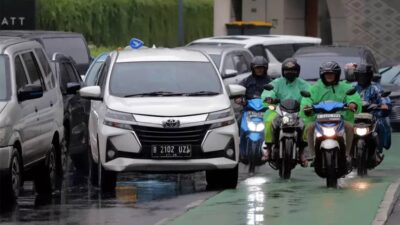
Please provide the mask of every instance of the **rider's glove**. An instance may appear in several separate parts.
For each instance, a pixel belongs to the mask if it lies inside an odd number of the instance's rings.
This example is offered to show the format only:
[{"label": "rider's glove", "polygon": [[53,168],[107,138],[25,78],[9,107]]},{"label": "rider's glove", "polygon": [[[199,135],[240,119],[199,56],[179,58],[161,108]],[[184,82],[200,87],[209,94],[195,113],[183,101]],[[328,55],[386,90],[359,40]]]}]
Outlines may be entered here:
[{"label": "rider's glove", "polygon": [[268,97],[265,99],[265,102],[269,104],[273,104],[274,102],[274,100],[272,98]]},{"label": "rider's glove", "polygon": [[354,103],[350,103],[348,106],[349,110],[353,111],[354,113],[357,109],[357,105]]},{"label": "rider's glove", "polygon": [[307,116],[311,116],[313,112],[312,107],[308,106],[305,106],[304,109],[304,114]]}]

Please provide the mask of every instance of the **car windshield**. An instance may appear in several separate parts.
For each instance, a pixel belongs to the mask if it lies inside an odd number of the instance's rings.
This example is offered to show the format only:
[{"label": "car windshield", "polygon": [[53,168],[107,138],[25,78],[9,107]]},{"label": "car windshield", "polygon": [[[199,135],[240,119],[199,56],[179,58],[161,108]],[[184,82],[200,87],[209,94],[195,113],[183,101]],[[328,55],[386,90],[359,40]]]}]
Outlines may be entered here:
[{"label": "car windshield", "polygon": [[148,96],[168,96],[179,95],[196,96],[217,95],[222,93],[222,86],[217,73],[211,63],[201,62],[184,62],[171,61],[167,62],[140,62],[118,63],[114,66],[110,82],[110,94],[121,97]]},{"label": "car windshield", "polygon": [[299,57],[295,57],[300,65],[301,67],[300,77],[307,80],[315,80],[319,79],[319,68],[322,63],[330,61],[333,61],[338,62],[342,69],[342,72],[341,79],[344,79],[344,74],[343,69],[346,63],[355,63],[360,64],[361,62],[361,58],[357,57],[337,56],[312,56],[314,57],[308,56],[297,56]]},{"label": "car windshield", "polygon": [[9,88],[10,88],[8,76],[8,70],[6,60],[6,56],[2,55],[0,55],[0,101],[7,100],[9,97]]},{"label": "car windshield", "polygon": [[393,66],[395,67],[390,67],[384,68],[380,70],[381,76],[381,83],[384,84],[391,84],[400,82],[398,81],[397,81],[399,77],[400,71],[400,66]]},{"label": "car windshield", "polygon": [[67,38],[44,38],[43,41],[44,46],[46,51],[49,55],[51,57],[56,52],[60,52],[73,58],[77,64],[84,64],[89,63],[89,55],[85,44],[82,38],[74,37],[69,37]]},{"label": "car windshield", "polygon": [[213,61],[217,67],[218,68],[220,67],[221,59],[221,55],[217,54],[209,54],[210,57]]}]

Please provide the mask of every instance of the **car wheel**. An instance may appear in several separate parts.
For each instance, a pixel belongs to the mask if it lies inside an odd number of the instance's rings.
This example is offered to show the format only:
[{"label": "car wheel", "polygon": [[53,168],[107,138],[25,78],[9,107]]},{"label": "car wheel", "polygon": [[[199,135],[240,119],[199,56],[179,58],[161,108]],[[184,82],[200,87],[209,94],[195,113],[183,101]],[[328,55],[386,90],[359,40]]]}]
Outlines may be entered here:
[{"label": "car wheel", "polygon": [[232,169],[228,169],[214,170],[206,171],[207,188],[212,188],[210,189],[219,188],[228,189],[232,189],[236,188],[238,180],[238,165]]},{"label": "car wheel", "polygon": [[34,183],[36,192],[39,194],[50,194],[54,191],[61,188],[62,178],[62,167],[60,167],[61,163],[58,163],[55,145],[53,143],[51,149],[48,153],[45,160],[39,164],[35,170]]},{"label": "car wheel", "polygon": [[15,201],[16,198],[18,198],[20,191],[22,183],[22,173],[23,169],[21,165],[21,158],[17,149],[15,148],[14,147],[12,154],[9,167],[9,170],[4,172],[0,175],[0,203],[2,208],[7,205],[11,201]]},{"label": "car wheel", "polygon": [[[90,150],[89,152],[89,156],[88,156],[90,164],[90,169],[89,174],[90,180],[92,185],[101,189],[102,192],[111,192],[115,191],[116,184],[117,178],[117,172],[105,170],[101,165],[99,169],[99,164],[94,161]],[[100,178],[100,182],[99,184],[99,180]]]}]

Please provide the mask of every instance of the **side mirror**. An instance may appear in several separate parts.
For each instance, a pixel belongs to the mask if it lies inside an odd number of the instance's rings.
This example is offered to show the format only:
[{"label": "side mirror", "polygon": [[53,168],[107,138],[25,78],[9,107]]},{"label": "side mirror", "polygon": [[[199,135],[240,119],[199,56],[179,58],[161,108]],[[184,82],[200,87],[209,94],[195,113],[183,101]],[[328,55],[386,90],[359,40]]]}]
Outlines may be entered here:
[{"label": "side mirror", "polygon": [[356,89],[354,88],[352,88],[346,91],[346,95],[350,96],[351,95],[355,94],[356,93]]},{"label": "side mirror", "polygon": [[33,85],[27,85],[19,90],[17,96],[19,101],[21,102],[27,100],[35,99],[39,98],[43,96],[43,89],[41,85],[35,84],[31,84]]},{"label": "side mirror", "polygon": [[222,76],[224,78],[222,79],[229,78],[237,76],[238,72],[237,70],[227,69],[226,69],[223,74]]},{"label": "side mirror", "polygon": [[75,95],[80,88],[81,88],[81,84],[76,82],[71,82],[67,83],[67,94]]},{"label": "side mirror", "polygon": [[391,91],[385,91],[387,92],[383,92],[381,95],[381,97],[388,97],[391,93]]},{"label": "side mirror", "polygon": [[246,92],[246,88],[240,85],[238,85],[232,84],[228,86],[228,87],[230,94],[230,98],[233,98],[231,99],[238,97],[244,96]]},{"label": "side mirror", "polygon": [[263,88],[265,89],[263,90],[272,91],[274,88],[274,86],[270,84],[266,84],[266,86],[265,84]]},{"label": "side mirror", "polygon": [[81,97],[91,100],[102,100],[101,94],[101,90],[100,86],[87,86],[89,87],[85,87],[81,88],[79,92]]},{"label": "side mirror", "polygon": [[310,92],[304,90],[303,89],[300,93],[302,97],[308,98],[312,97],[311,96]]}]

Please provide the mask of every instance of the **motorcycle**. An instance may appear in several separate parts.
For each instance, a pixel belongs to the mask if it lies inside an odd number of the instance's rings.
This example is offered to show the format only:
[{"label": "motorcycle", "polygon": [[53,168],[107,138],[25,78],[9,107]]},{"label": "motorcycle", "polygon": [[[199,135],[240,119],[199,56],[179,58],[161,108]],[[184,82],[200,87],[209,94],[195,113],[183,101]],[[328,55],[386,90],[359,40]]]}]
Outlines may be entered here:
[{"label": "motorcycle", "polygon": [[[314,169],[317,175],[323,178],[326,178],[327,187],[331,187],[336,188],[338,179],[349,173],[352,169],[347,166],[346,155],[345,136],[344,121],[339,111],[349,110],[347,106],[344,102],[327,101],[323,101],[314,105],[309,109],[305,110],[305,112],[316,113],[317,116],[315,124],[314,138],[315,142],[314,145],[315,150]],[[301,95],[306,98],[310,98],[311,94],[306,91],[302,91]],[[353,95],[356,91],[355,89],[351,89],[345,93],[347,95]]]},{"label": "motorcycle", "polygon": [[240,128],[240,158],[242,163],[249,165],[249,173],[254,173],[256,167],[265,164],[265,161],[262,160],[263,153],[262,148],[264,140],[264,129],[265,127],[263,119],[263,115],[266,110],[266,108],[263,103],[263,100],[259,97],[255,97],[255,98],[248,100],[244,107],[241,119]]},{"label": "motorcycle", "polygon": [[[290,99],[284,100],[281,102],[277,99],[271,99],[270,103],[271,102],[275,103],[278,105],[270,104],[269,107],[270,110],[275,110],[278,115],[278,119],[274,120],[275,127],[279,127],[279,135],[276,137],[278,141],[279,145],[278,146],[272,145],[272,158],[270,164],[271,168],[279,171],[279,176],[284,179],[290,179],[291,175],[291,171],[295,168],[298,162],[301,138],[299,134],[299,130],[304,128],[302,127],[299,117],[300,103],[296,100]],[[273,90],[273,85],[269,85],[265,87],[268,90]]]},{"label": "motorcycle", "polygon": [[[375,157],[377,153],[377,148],[379,143],[379,139],[377,129],[379,119],[375,115],[381,111],[384,113],[386,113],[381,110],[380,105],[374,104],[364,101],[363,106],[362,113],[355,115],[354,132],[354,137],[352,151],[352,155],[354,167],[357,168],[357,172],[358,176],[366,176],[368,172],[367,171],[368,169],[372,169],[377,166]],[[380,97],[388,97],[390,94],[390,92],[384,92]]]}]

